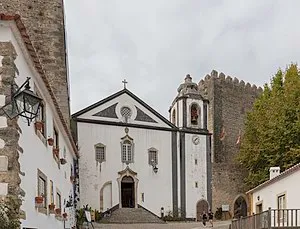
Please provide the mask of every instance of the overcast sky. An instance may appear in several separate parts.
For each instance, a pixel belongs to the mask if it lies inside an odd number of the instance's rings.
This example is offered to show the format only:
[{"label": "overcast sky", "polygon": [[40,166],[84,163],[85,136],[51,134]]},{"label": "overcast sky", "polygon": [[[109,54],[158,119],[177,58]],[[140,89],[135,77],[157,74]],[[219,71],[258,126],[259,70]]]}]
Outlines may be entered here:
[{"label": "overcast sky", "polygon": [[191,74],[194,81],[199,82],[203,77],[214,69],[225,74],[260,86],[269,81],[271,76],[276,72],[279,67],[284,68],[291,62],[300,62],[300,19],[299,15],[300,1],[296,0],[251,0],[245,1],[237,0],[88,0],[65,0],[71,91],[71,109],[73,113],[86,107],[122,89],[123,85],[121,81],[126,78],[128,82],[127,88],[167,118],[170,104],[177,93],[177,89],[187,73]]}]

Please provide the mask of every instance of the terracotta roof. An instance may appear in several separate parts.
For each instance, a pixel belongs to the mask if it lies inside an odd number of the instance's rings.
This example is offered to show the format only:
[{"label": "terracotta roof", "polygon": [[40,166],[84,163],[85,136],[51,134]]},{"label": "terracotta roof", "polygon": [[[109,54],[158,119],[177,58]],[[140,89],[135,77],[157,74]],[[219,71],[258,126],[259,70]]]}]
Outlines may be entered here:
[{"label": "terracotta roof", "polygon": [[51,97],[57,112],[65,130],[70,141],[76,156],[79,156],[78,151],[70,131],[65,120],[64,119],[58,103],[56,97],[55,97],[48,80],[43,69],[42,65],[36,52],[34,47],[33,46],[29,36],[19,14],[11,15],[7,15],[2,13],[1,15],[0,13],[0,20],[7,21],[15,21],[17,27],[22,37],[24,43],[32,59],[34,65],[37,71],[40,75],[46,86]]},{"label": "terracotta roof", "polygon": [[299,170],[300,170],[300,163],[299,163],[286,170],[279,175],[270,180],[268,180],[265,182],[252,189],[245,193],[249,194],[254,192],[265,187],[278,181]]}]

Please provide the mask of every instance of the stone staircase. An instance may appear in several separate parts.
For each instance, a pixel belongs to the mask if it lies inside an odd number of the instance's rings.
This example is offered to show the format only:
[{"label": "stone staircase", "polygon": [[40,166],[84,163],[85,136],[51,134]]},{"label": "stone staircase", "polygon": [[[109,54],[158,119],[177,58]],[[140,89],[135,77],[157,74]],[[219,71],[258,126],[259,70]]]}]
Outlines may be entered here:
[{"label": "stone staircase", "polygon": [[140,208],[124,208],[116,209],[116,210],[112,212],[110,217],[104,218],[99,222],[101,223],[105,223],[124,224],[145,223],[159,223],[161,224],[166,222],[162,221],[159,217],[143,208],[139,207]]}]

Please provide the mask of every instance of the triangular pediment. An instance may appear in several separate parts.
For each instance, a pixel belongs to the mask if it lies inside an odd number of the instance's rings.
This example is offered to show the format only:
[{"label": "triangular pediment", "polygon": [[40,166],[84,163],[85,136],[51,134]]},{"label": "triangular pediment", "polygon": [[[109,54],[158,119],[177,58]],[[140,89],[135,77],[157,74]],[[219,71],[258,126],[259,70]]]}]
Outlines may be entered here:
[{"label": "triangular pediment", "polygon": [[93,116],[103,117],[112,118],[118,118],[116,112],[116,107],[118,103],[116,103],[112,105],[94,114]]},{"label": "triangular pediment", "polygon": [[163,128],[176,128],[173,124],[140,99],[132,93],[126,89],[125,89],[113,95],[78,112],[73,115],[73,118],[77,119],[94,121],[92,123],[101,123],[106,122],[111,125],[115,124],[125,123],[142,126],[149,126]]}]

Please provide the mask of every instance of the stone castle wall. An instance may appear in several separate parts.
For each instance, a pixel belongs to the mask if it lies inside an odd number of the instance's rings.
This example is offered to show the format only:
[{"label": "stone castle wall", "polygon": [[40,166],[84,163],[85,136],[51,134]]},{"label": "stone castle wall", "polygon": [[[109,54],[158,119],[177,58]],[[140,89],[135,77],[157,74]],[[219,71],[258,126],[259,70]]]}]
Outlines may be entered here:
[{"label": "stone castle wall", "polygon": [[[21,131],[18,125],[18,118],[11,120],[7,118],[2,110],[0,113],[0,197],[12,196],[17,197],[24,196],[25,194],[23,190],[21,190],[20,185],[21,182],[20,175],[25,175],[20,171],[19,156],[19,152],[22,154],[23,150],[18,143]],[[0,42],[0,107],[6,104],[5,103],[10,101],[11,97],[11,84],[15,83],[14,79],[18,70],[17,70],[14,62],[16,58],[16,53],[14,48],[11,42]],[[18,207],[21,203],[19,200]]]},{"label": "stone castle wall", "polygon": [[27,30],[27,32],[39,57],[51,87],[55,95],[65,119],[68,124],[70,115],[68,81],[66,63],[65,40],[64,25],[63,0],[0,0],[0,14],[19,14]]},{"label": "stone castle wall", "polygon": [[236,144],[239,136],[242,135],[244,128],[244,123],[246,112],[252,108],[254,101],[262,91],[262,89],[239,80],[236,78],[233,79],[229,76],[226,77],[223,73],[218,74],[216,71],[212,71],[212,73],[199,82],[199,88],[204,97],[205,97],[210,101],[209,108],[208,126],[209,130],[212,134],[212,157],[213,161],[212,170],[212,191],[213,203],[212,210],[215,211],[223,205],[229,205],[231,213],[233,212],[233,207],[234,201],[238,195],[244,193],[247,188],[244,184],[243,180],[247,172],[236,163],[235,158],[239,150],[239,144]]}]

